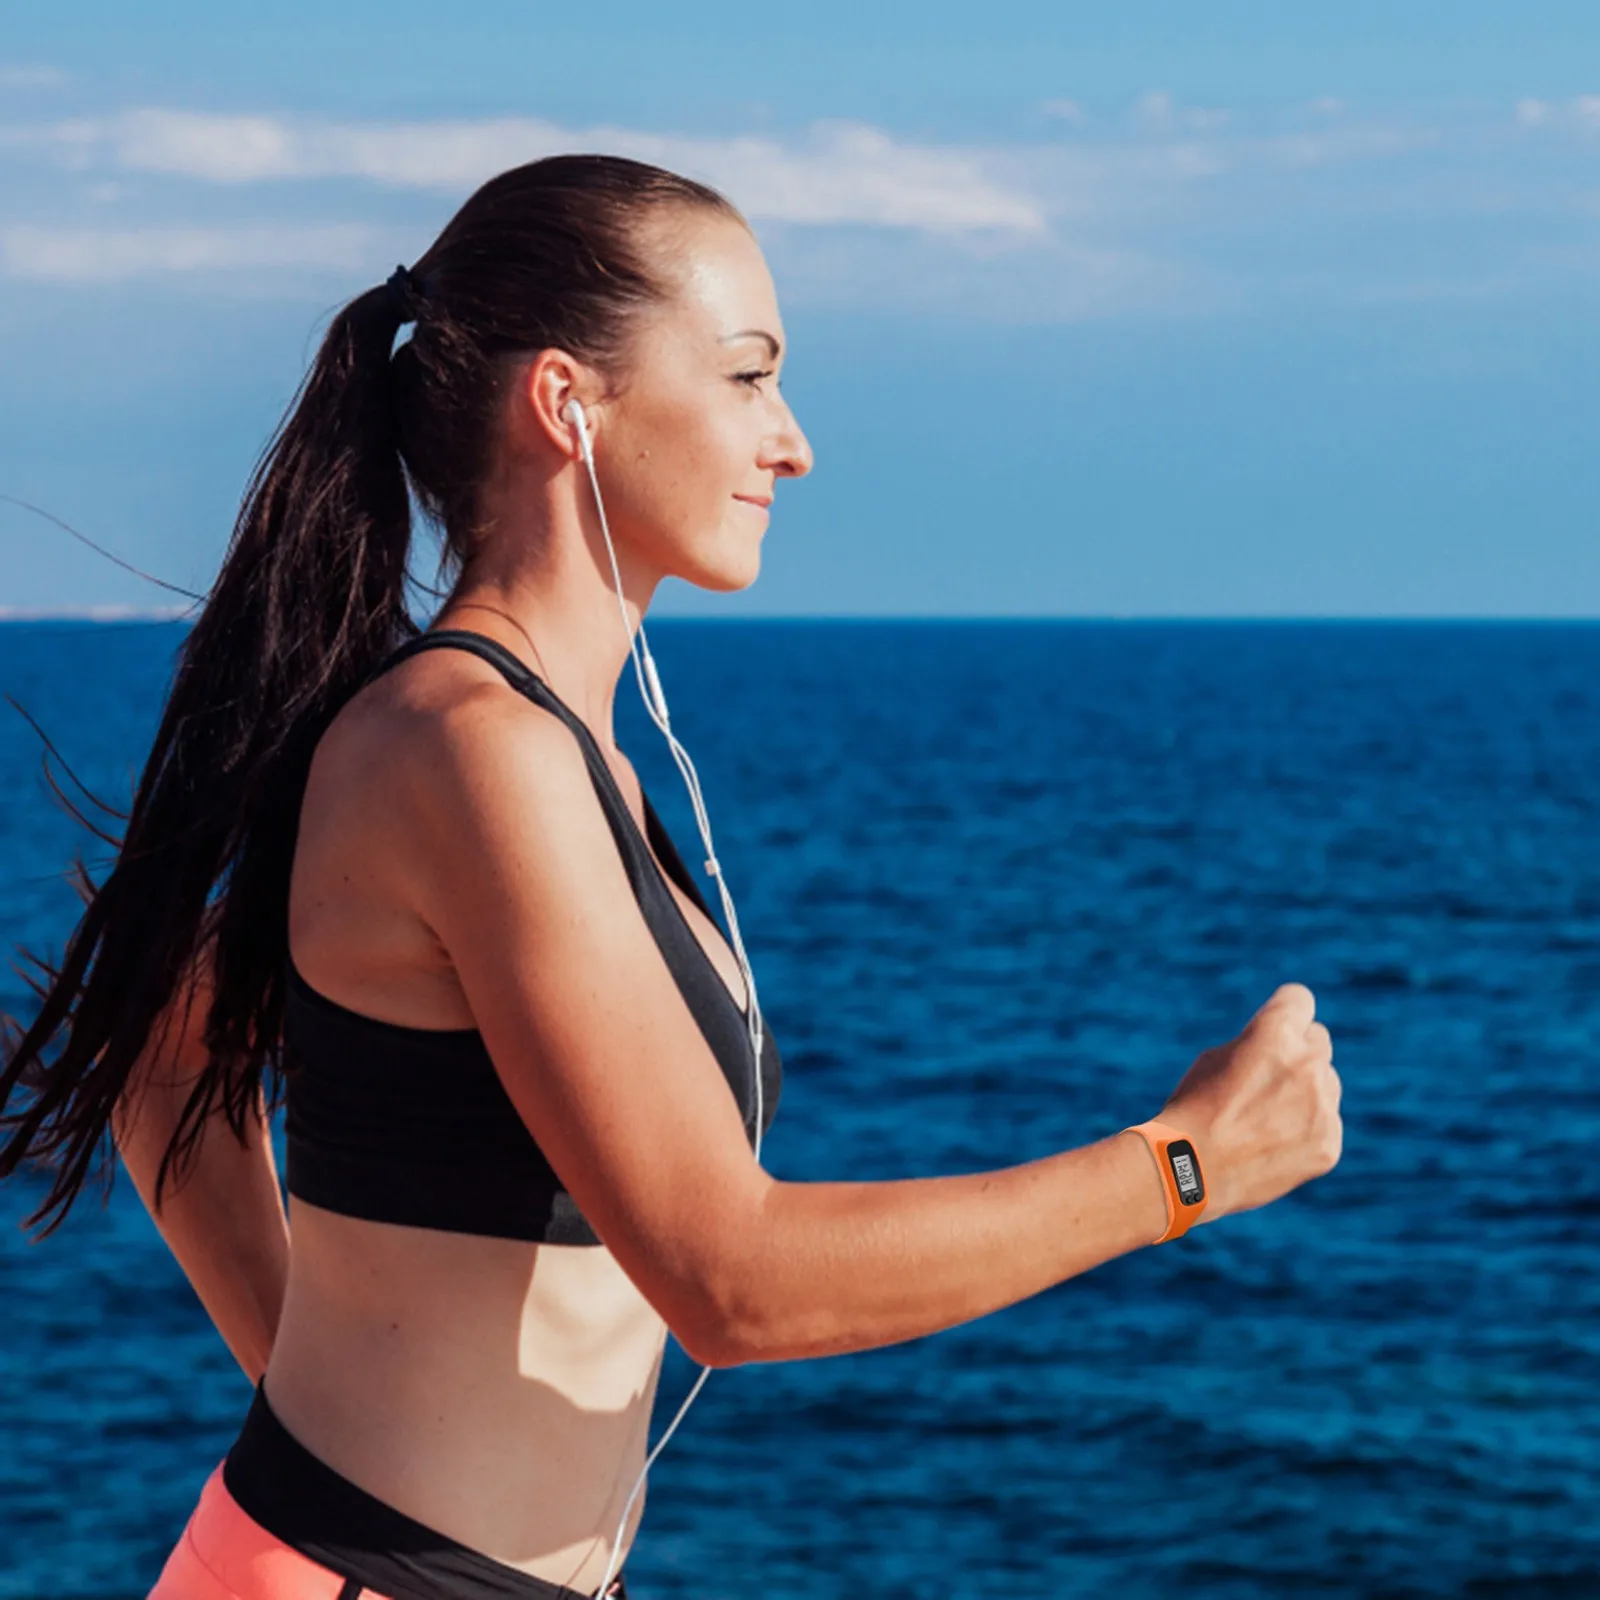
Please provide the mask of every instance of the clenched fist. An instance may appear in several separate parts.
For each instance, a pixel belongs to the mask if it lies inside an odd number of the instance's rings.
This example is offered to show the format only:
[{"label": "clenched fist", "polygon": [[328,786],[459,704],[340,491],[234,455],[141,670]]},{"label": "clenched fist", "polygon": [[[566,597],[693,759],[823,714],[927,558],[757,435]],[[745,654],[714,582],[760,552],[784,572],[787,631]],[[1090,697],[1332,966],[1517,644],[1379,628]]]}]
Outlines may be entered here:
[{"label": "clenched fist", "polygon": [[1305,986],[1292,983],[1279,987],[1234,1040],[1200,1054],[1159,1115],[1195,1141],[1207,1181],[1207,1207],[1196,1225],[1264,1205],[1336,1166],[1342,1152],[1341,1083],[1332,1063],[1332,1044],[1328,1029],[1315,1019],[1315,998]]}]

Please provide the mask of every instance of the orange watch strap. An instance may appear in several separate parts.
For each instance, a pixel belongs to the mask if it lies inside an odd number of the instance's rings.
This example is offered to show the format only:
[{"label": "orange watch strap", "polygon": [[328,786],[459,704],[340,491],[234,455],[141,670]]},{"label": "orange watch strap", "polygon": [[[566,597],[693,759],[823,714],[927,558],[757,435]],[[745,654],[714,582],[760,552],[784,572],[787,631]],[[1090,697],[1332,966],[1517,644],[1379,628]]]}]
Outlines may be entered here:
[{"label": "orange watch strap", "polygon": [[[1139,1133],[1148,1145],[1158,1170],[1167,1207],[1168,1223],[1164,1232],[1150,1243],[1158,1244],[1180,1237],[1195,1223],[1206,1208],[1208,1195],[1197,1149],[1192,1138],[1181,1130],[1159,1119],[1151,1119],[1121,1131]],[[1194,1152],[1194,1164],[1200,1179],[1203,1194],[1199,1201],[1187,1204],[1183,1202],[1171,1161],[1167,1154],[1169,1144],[1180,1140],[1185,1141]]]}]

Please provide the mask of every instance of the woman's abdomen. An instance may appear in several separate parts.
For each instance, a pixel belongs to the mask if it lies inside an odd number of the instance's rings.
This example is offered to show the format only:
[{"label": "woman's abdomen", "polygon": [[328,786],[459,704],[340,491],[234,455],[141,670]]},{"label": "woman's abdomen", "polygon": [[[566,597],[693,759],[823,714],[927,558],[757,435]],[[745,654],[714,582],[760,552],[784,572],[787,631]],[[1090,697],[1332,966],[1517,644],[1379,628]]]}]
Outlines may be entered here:
[{"label": "woman's abdomen", "polygon": [[[359,1221],[291,1200],[291,1260],[287,1298],[264,1385],[273,1409],[288,1431],[326,1464],[396,1510],[498,1560],[571,1588],[593,1590],[604,1572],[626,1498],[643,1464],[667,1329],[605,1248],[532,1244]],[[641,1489],[622,1542],[630,1544],[646,1498]]]}]

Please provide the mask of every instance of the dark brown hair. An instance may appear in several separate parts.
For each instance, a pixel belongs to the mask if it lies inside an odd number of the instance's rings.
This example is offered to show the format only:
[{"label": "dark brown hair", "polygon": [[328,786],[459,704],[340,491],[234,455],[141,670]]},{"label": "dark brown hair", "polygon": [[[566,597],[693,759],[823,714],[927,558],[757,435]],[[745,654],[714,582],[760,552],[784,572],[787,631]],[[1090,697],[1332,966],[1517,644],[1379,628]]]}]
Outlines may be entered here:
[{"label": "dark brown hair", "polygon": [[[169,696],[109,874],[97,887],[79,870],[87,906],[58,966],[32,956],[39,1010],[26,1029],[8,1019],[9,1055],[0,1074],[0,1179],[28,1160],[53,1168],[53,1186],[26,1223],[47,1233],[61,1222],[99,1157],[107,1185],[114,1172],[110,1121],[143,1053],[162,1047],[180,987],[205,959],[214,982],[203,1034],[207,1057],[160,1164],[155,1198],[188,1167],[208,1120],[220,1111],[241,1141],[265,1087],[270,1105],[278,1096],[290,870],[310,756],[334,714],[392,648],[417,629],[407,606],[412,497],[443,534],[446,563],[465,561],[475,531],[476,497],[490,465],[506,376],[519,358],[557,347],[606,373],[621,370],[636,314],[671,293],[651,257],[645,222],[674,207],[742,217],[716,190],[647,164],[603,155],[561,155],[506,171],[475,191],[405,278],[359,295],[335,315],[312,367],[252,476],[218,579],[181,647]],[[417,326],[396,351],[396,333],[413,315]]]}]

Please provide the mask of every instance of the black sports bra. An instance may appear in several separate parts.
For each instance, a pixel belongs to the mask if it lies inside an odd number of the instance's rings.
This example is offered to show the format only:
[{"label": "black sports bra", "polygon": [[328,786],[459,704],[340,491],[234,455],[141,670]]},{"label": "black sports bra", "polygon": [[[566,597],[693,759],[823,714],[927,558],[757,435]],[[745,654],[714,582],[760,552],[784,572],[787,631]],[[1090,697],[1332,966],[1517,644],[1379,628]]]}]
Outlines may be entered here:
[{"label": "black sports bra", "polygon": [[[352,1011],[314,990],[289,960],[284,1028],[288,1192],[320,1207],[354,1217],[472,1234],[573,1245],[601,1244],[517,1112],[476,1029],[429,1030],[403,1026]],[[755,1091],[746,1015],[705,952],[649,852],[651,845],[668,873],[715,925],[713,914],[645,795],[648,847],[588,727],[530,670],[491,638],[464,630],[441,630],[413,638],[385,659],[373,677],[424,649],[465,649],[497,667],[512,687],[557,716],[576,734],[644,917],[741,1108],[747,1138],[754,1144]],[[771,1124],[781,1090],[782,1064],[771,1031],[764,1031],[761,1064],[762,1132]]]}]

